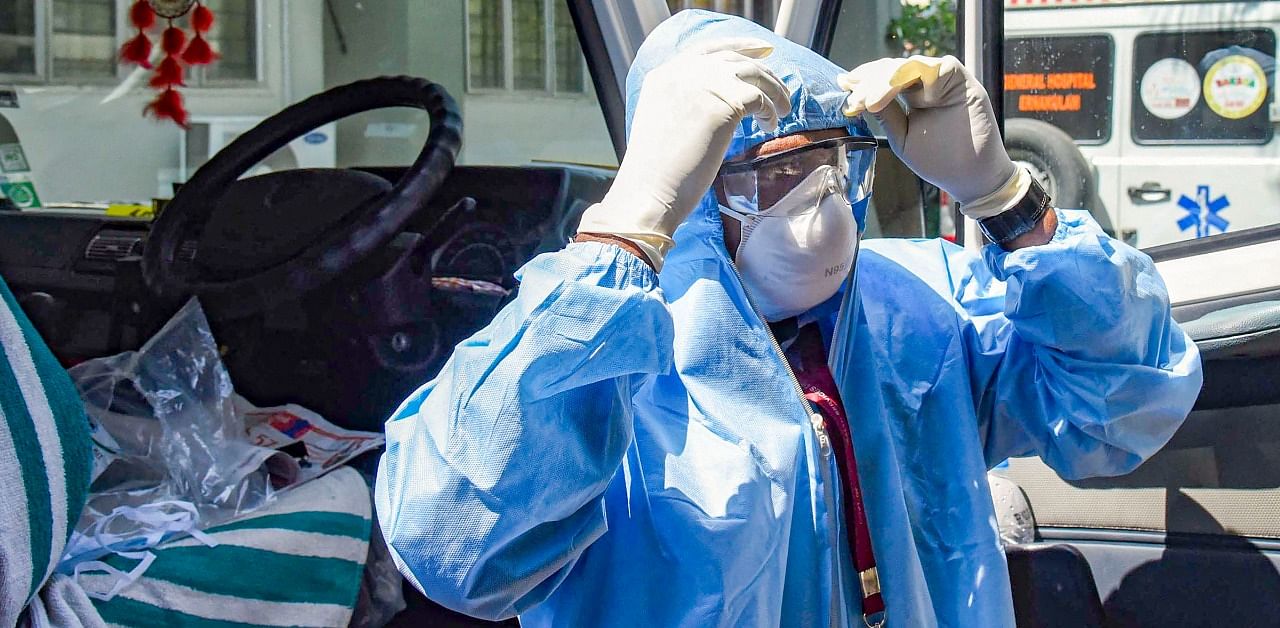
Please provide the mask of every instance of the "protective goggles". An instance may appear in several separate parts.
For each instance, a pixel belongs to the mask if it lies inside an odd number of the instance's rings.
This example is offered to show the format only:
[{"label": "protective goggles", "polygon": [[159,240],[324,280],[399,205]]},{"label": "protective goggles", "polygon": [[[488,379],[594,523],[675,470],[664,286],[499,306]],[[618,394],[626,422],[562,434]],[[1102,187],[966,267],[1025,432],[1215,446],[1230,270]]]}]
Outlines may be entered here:
[{"label": "protective goggles", "polygon": [[867,199],[871,193],[877,143],[875,138],[846,136],[824,140],[778,153],[743,161],[726,163],[719,170],[714,187],[721,203],[733,210],[746,214],[767,210],[797,186],[819,166],[835,166],[843,181],[849,203],[854,205]]}]

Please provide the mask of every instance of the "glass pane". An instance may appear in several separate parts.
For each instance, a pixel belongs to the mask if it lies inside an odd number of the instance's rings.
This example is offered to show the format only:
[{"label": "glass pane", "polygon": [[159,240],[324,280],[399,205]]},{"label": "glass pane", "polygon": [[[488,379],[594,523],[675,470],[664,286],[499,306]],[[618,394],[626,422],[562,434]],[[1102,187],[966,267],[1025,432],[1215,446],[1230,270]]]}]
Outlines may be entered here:
[{"label": "glass pane", "polygon": [[673,14],[681,10],[688,9],[699,9],[714,10],[715,6],[714,0],[667,0],[668,5],[670,10]]},{"label": "glass pane", "polygon": [[543,0],[511,0],[512,9],[514,84],[515,89],[540,90],[546,89],[546,36]]},{"label": "glass pane", "polygon": [[51,48],[53,80],[62,82],[78,78],[113,78],[116,72],[115,3],[98,0],[53,0],[51,17],[53,36]]},{"label": "glass pane", "polygon": [[552,0],[555,7],[555,36],[556,92],[579,93],[584,92],[584,60],[577,39],[577,35],[567,3],[563,0]]},{"label": "glass pane", "polygon": [[205,69],[205,75],[208,81],[257,81],[257,19],[254,0],[206,0],[205,4],[215,13],[215,21],[208,38],[215,51],[220,55],[220,59]]},{"label": "glass pane", "polygon": [[748,18],[772,29],[780,0],[667,0],[667,4],[671,14],[687,9],[704,9]]},{"label": "glass pane", "polygon": [[[291,0],[287,3],[220,0],[213,5],[224,36],[238,31],[244,52],[239,77],[250,77],[248,60],[255,20],[267,44],[256,50],[263,70],[260,85],[235,82],[194,85],[181,90],[192,118],[189,132],[169,122],[143,117],[142,110],[155,94],[142,83],[121,97],[113,95],[117,81],[90,82],[71,90],[15,82],[21,108],[0,108],[0,167],[5,177],[26,177],[45,206],[84,201],[102,207],[111,202],[150,203],[152,198],[172,198],[174,183],[180,182],[236,136],[289,105],[330,88],[373,77],[402,75],[423,77],[443,86],[459,106],[465,129],[459,164],[515,166],[552,162],[615,166],[616,157],[592,83],[581,79],[582,50],[567,23],[544,58],[547,69],[566,67],[558,84],[570,97],[556,98],[552,92],[514,92],[503,89],[468,91],[468,77],[476,77],[475,64],[468,67],[468,16],[483,2],[419,0],[333,1],[332,14],[320,0]],[[307,168],[410,165],[422,151],[431,125],[428,115],[414,108],[388,108],[354,116],[299,138],[255,171]],[[529,178],[514,170],[485,183],[493,189],[510,190],[511,212],[524,211],[529,192],[518,186]],[[17,3],[0,0],[6,30],[15,31]],[[295,20],[308,27],[291,29],[287,47],[279,36],[287,29],[281,20]],[[25,29],[31,33],[35,23],[23,2]],[[557,14],[548,3],[541,18],[552,21]],[[253,19],[242,12],[257,5],[263,11]],[[501,65],[490,65],[490,76],[501,76]],[[118,21],[128,3],[116,2]],[[285,67],[289,68],[289,87],[283,85]],[[21,143],[22,157],[13,145]]]},{"label": "glass pane", "polygon": [[[943,55],[956,53],[956,4],[954,0],[885,0],[873,3],[843,2],[837,15],[829,58],[840,66],[849,69],[884,57],[904,57],[913,54]],[[875,183],[867,218],[866,237],[941,237],[954,240],[956,231],[950,200],[935,187],[921,180],[889,150],[882,150],[877,157]],[[874,119],[867,119],[876,135],[884,136]]]},{"label": "glass pane", "polygon": [[0,0],[0,73],[13,74],[35,74],[35,47],[36,43],[35,32],[34,0]]},{"label": "glass pane", "polygon": [[471,88],[501,88],[505,86],[503,68],[504,62],[502,0],[468,0],[469,76]]},{"label": "glass pane", "polygon": [[1009,38],[1005,40],[1004,105],[1006,118],[1032,118],[1059,127],[1076,141],[1104,144],[1110,137],[1113,97],[1114,44],[1109,36],[1047,36],[1027,38]]},{"label": "glass pane", "polygon": [[1133,108],[1132,130],[1135,140],[1145,143],[1194,142],[1220,143],[1231,140],[1265,143],[1271,139],[1272,129],[1268,107],[1274,95],[1268,88],[1268,77],[1274,75],[1275,34],[1269,28],[1185,33],[1143,33],[1135,41],[1133,102],[1141,104]]},{"label": "glass pane", "polygon": [[777,10],[779,2],[776,0],[749,0],[753,8],[752,19],[757,22],[772,28],[776,21]]},{"label": "glass pane", "polygon": [[1280,1],[1058,3],[1051,5],[1023,0],[1005,0],[1005,143],[1014,159],[1031,167],[1059,206],[1086,208],[1103,229],[1136,246],[1149,247],[1280,223],[1280,148],[1273,129],[1280,112],[1274,106],[1276,27],[1280,22]]}]

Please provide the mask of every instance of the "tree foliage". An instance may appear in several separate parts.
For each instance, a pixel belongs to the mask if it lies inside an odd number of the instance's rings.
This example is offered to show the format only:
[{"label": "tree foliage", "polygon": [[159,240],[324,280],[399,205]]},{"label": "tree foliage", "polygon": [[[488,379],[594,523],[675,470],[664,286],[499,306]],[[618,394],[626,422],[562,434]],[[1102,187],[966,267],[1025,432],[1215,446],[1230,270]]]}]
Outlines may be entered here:
[{"label": "tree foliage", "polygon": [[902,56],[917,55],[939,56],[956,53],[956,0],[902,0],[902,14],[888,23],[886,34],[886,39],[892,47],[900,49]]}]

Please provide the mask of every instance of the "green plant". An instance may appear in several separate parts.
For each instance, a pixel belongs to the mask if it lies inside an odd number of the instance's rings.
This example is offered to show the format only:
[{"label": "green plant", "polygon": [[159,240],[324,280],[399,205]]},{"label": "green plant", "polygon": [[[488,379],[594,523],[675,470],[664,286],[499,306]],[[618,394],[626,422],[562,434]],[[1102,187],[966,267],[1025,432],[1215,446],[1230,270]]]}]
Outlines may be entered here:
[{"label": "green plant", "polygon": [[885,37],[890,46],[899,48],[903,56],[916,55],[938,56],[956,53],[956,0],[900,0],[902,5],[902,14],[888,23]]}]

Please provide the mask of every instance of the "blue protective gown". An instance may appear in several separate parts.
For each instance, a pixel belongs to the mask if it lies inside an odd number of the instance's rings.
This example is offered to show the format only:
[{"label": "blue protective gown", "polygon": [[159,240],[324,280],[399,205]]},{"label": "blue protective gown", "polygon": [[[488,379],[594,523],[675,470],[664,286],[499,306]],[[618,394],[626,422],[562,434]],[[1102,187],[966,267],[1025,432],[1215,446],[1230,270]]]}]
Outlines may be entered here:
[{"label": "blue protective gown", "polygon": [[[819,448],[809,413],[767,328],[752,309],[724,246],[719,212],[710,194],[675,234],[676,244],[660,276],[632,255],[606,243],[577,243],[534,259],[519,270],[519,294],[488,326],[459,345],[439,375],[404,402],[387,424],[387,449],[379,470],[375,505],[400,570],[433,600],[485,619],[520,615],[523,626],[859,626],[857,582],[846,543],[835,461]],[[1013,604],[984,471],[1009,456],[1038,455],[1066,478],[1122,474],[1165,444],[1190,409],[1201,383],[1198,352],[1171,318],[1165,288],[1148,256],[1104,235],[1085,212],[1062,211],[1051,243],[1010,253],[988,246],[981,258],[941,240],[868,240],[842,293],[810,312],[830,342],[830,362],[849,416],[890,626],[1013,626]],[[644,43],[627,80],[629,117],[644,75],[690,42],[721,36],[760,36],[778,47],[765,61],[793,91],[794,113],[772,134],[744,121],[731,153],[784,133],[844,126],[832,63],[745,20],[696,11],[681,13],[659,26]]]}]

